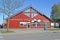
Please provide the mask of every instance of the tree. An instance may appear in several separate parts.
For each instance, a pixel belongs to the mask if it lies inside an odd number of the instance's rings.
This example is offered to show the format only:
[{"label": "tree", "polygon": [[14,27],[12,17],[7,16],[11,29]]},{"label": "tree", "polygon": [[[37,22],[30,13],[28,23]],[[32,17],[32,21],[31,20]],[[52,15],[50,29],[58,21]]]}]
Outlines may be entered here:
[{"label": "tree", "polygon": [[[14,10],[17,8],[21,7],[23,4],[23,2],[26,0],[3,0],[2,4],[3,6],[3,8],[0,8],[0,12],[1,12],[7,15],[8,17],[9,18],[12,12]],[[8,20],[8,25],[7,30],[8,32],[9,23],[9,19]],[[4,14],[3,16],[3,21],[4,19]]]},{"label": "tree", "polygon": [[60,22],[57,20],[60,20],[60,4],[56,4],[52,7],[51,18],[54,22]]}]

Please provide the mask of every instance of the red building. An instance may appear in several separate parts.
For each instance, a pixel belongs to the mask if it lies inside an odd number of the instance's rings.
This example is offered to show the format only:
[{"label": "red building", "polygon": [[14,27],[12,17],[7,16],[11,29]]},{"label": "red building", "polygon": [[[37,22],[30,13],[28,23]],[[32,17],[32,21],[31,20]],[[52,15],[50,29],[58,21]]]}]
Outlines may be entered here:
[{"label": "red building", "polygon": [[[44,28],[44,23],[48,24],[46,26],[47,28],[51,28],[50,23],[51,23],[51,20],[43,14],[42,14],[36,10],[35,8],[32,7],[30,7],[23,10],[23,11],[20,12],[9,18],[9,24],[8,24],[8,21],[7,21],[7,25],[9,25],[9,28]],[[8,20],[8,19],[7,20]]]}]

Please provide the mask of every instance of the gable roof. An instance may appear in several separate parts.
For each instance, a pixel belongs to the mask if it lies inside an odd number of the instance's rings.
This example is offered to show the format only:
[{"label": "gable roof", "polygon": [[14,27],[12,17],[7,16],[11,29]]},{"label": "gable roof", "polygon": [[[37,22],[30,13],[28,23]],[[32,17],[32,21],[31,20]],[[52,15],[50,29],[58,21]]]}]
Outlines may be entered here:
[{"label": "gable roof", "polygon": [[45,17],[52,22],[52,20],[45,15],[40,13],[38,10],[31,6],[28,6],[30,7],[25,7],[27,8],[23,9],[19,12],[13,15],[12,15],[5,20],[9,20],[8,19],[15,16],[21,13],[30,8],[32,8],[33,9],[41,15]]}]

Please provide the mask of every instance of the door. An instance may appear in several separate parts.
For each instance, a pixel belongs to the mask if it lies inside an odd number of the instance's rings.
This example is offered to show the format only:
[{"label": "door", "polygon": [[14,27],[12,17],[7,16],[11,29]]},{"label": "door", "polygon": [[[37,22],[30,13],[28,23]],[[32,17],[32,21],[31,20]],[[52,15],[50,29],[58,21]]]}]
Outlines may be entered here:
[{"label": "door", "polygon": [[27,27],[30,28],[30,24],[28,22]]}]

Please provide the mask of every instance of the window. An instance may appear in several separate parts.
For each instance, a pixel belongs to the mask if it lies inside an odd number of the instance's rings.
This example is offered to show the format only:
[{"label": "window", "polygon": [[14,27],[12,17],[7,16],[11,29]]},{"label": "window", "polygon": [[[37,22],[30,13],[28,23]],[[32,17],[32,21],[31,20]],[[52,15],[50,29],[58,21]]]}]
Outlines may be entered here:
[{"label": "window", "polygon": [[30,9],[28,9],[24,11],[25,13],[23,14],[29,17],[30,17]]},{"label": "window", "polygon": [[59,23],[55,23],[55,27],[58,28],[59,28]]},{"label": "window", "polygon": [[37,23],[37,26],[40,26],[41,24],[42,23]]},{"label": "window", "polygon": [[36,26],[36,24],[34,23],[32,23],[32,26]]},{"label": "window", "polygon": [[32,18],[37,15],[39,14],[36,13],[32,13]]},{"label": "window", "polygon": [[26,26],[26,22],[20,22],[20,26]]},{"label": "window", "polygon": [[51,23],[51,26],[54,26],[54,23]]},{"label": "window", "polygon": [[21,23],[20,26],[26,26],[26,24]]},{"label": "window", "polygon": [[26,12],[25,15],[29,17],[30,17],[30,13]]},{"label": "window", "polygon": [[32,18],[37,15],[38,15],[37,11],[33,9],[32,10]]},{"label": "window", "polygon": [[40,26],[41,23],[36,21],[34,21],[33,23],[32,21],[32,26]]},{"label": "window", "polygon": [[44,22],[44,26],[50,26],[50,22]]},{"label": "window", "polygon": [[20,26],[23,26],[23,24],[20,24]]},{"label": "window", "polygon": [[29,22],[20,22],[20,26],[28,26],[26,25],[31,23]]}]

